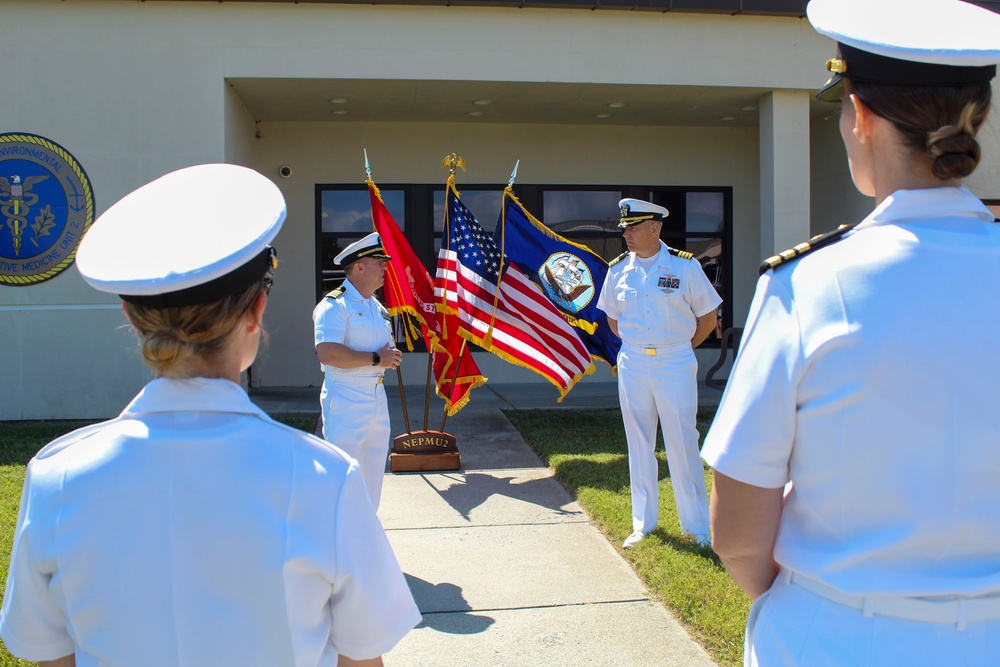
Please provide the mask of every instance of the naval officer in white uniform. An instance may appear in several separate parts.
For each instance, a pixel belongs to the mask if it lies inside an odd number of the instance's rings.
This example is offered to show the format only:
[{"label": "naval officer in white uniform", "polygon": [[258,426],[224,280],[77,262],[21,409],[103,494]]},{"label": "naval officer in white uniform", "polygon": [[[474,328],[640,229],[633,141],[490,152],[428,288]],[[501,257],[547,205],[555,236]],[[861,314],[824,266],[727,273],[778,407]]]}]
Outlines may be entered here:
[{"label": "naval officer in white uniform", "polygon": [[116,419],[79,429],[45,446],[28,465],[0,619],[0,636],[12,654],[52,667],[111,665],[157,667],[381,666],[381,657],[421,619],[352,459],[319,438],[276,422],[254,405],[238,382],[256,356],[276,259],[270,245],[286,216],[279,188],[255,170],[217,163],[172,172],[126,196],[98,218],[80,244],[76,262],[83,279],[98,290],[122,296],[124,313],[139,339],[143,358],[156,375]]},{"label": "naval officer in white uniform", "polygon": [[632,504],[633,532],[623,543],[626,548],[634,546],[656,527],[658,519],[658,467],[654,452],[658,420],[662,430],[681,529],[701,546],[710,546],[708,500],[698,446],[696,423],[697,401],[697,363],[693,350],[716,328],[716,309],[722,300],[691,253],[670,248],[660,240],[660,230],[668,211],[664,207],[636,199],[623,199],[620,203],[622,227],[628,251],[611,263],[597,306],[607,314],[610,327],[623,343],[618,359],[618,388],[628,446]]},{"label": "naval officer in white uniform", "polygon": [[341,287],[330,292],[313,310],[315,348],[325,376],[321,394],[324,438],[342,449],[358,461],[373,507],[378,508],[391,435],[389,416],[383,382],[385,369],[398,369],[403,355],[394,345],[390,318],[386,309],[373,295],[383,285],[388,257],[377,233],[373,233],[349,245],[334,260],[345,269],[346,279]]},{"label": "naval officer in white uniform", "polygon": [[1000,350],[1000,229],[989,210],[961,182],[979,163],[978,135],[990,111],[991,85],[1000,57],[1000,15],[956,0],[812,0],[807,11],[814,28],[838,41],[839,53],[827,65],[834,76],[818,97],[840,103],[839,123],[854,183],[877,207],[865,218],[765,261],[736,363],[702,455],[716,471],[712,502],[715,548],[733,577],[755,602],[748,621],[745,660],[747,665],[826,665],[987,666],[1000,662]]}]

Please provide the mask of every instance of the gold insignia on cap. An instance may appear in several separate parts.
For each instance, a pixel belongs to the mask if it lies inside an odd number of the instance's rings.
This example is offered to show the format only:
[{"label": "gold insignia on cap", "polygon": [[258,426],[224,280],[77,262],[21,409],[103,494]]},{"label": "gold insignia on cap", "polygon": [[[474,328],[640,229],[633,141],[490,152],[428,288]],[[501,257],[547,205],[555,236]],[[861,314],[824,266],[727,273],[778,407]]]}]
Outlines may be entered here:
[{"label": "gold insignia on cap", "polygon": [[656,218],[655,214],[649,213],[642,213],[644,214],[639,214],[629,217],[621,217],[621,223],[628,226],[649,220],[652,220]]},{"label": "gold insignia on cap", "polygon": [[385,254],[384,248],[381,245],[370,248],[362,251],[357,254],[358,258],[381,254]]},{"label": "gold insignia on cap", "polygon": [[831,72],[838,73],[843,73],[847,71],[847,64],[845,60],[835,58],[831,58],[826,63],[826,69]]}]

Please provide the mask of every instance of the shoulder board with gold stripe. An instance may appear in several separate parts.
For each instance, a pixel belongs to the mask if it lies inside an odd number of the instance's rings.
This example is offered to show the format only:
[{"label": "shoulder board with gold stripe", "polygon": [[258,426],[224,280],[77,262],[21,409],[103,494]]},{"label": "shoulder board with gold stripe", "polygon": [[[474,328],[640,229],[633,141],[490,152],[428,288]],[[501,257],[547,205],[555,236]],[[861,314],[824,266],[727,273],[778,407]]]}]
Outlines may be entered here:
[{"label": "shoulder board with gold stripe", "polygon": [[852,230],[857,223],[848,225],[842,225],[836,229],[829,232],[812,237],[809,241],[801,243],[790,249],[768,258],[759,266],[759,275],[763,275],[765,272],[820,248],[841,240],[846,233]]},{"label": "shoulder board with gold stripe", "polygon": [[670,254],[674,255],[683,259],[687,259],[688,260],[693,259],[694,255],[690,252],[677,249],[668,246],[668,250]]},{"label": "shoulder board with gold stripe", "polygon": [[344,292],[344,287],[339,287],[329,292],[325,297],[331,299],[336,299],[340,297]]},{"label": "shoulder board with gold stripe", "polygon": [[614,265],[622,261],[628,256],[629,252],[625,252],[620,255],[609,262],[608,265],[609,267]]}]

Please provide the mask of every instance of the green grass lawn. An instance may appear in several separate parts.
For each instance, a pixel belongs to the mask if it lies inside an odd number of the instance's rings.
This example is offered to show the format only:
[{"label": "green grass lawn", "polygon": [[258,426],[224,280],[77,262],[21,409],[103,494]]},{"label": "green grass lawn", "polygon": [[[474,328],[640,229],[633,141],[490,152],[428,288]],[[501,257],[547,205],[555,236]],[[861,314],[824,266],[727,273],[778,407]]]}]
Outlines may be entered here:
[{"label": "green grass lawn", "polygon": [[[0,594],[5,588],[17,514],[28,461],[38,450],[50,441],[66,433],[93,422],[89,421],[10,421],[0,423]],[[318,422],[319,414],[274,414],[272,418],[313,434]],[[0,639],[0,667],[24,667],[37,664],[12,657]]]},{"label": "green grass lawn", "polygon": [[[720,665],[742,665],[743,633],[751,602],[729,577],[712,551],[696,547],[680,530],[661,438],[657,450],[660,469],[659,499],[660,503],[659,522],[655,532],[630,550],[621,549],[621,543],[632,531],[630,490],[626,440],[619,410],[558,410],[509,410],[505,414],[542,458],[555,471],[555,475],[632,566],[654,596],[665,604]],[[714,414],[714,408],[699,410],[699,428],[702,438]],[[706,468],[706,482],[710,490],[712,481]]]}]

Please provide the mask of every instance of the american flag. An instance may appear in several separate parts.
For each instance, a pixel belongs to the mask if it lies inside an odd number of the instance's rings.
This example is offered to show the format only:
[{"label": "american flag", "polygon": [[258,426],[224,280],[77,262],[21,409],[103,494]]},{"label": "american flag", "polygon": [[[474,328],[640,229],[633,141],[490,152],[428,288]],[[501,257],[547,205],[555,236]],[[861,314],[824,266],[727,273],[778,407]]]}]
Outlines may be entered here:
[{"label": "american flag", "polygon": [[[462,338],[454,331],[449,339],[445,334],[451,315],[436,313],[433,281],[424,266],[417,257],[398,224],[394,220],[382,200],[377,186],[369,180],[370,199],[373,223],[387,254],[392,258],[387,264],[384,292],[388,313],[402,316],[409,351],[413,350],[411,336],[415,335],[410,318],[417,320],[428,351],[433,353],[433,365],[436,393],[445,399],[445,413],[451,417],[467,404],[472,390],[486,383],[486,378],[482,376],[470,352],[461,353]],[[457,358],[458,364],[457,371],[454,364]]]},{"label": "american flag", "polygon": [[545,295],[518,269],[506,261],[490,236],[461,202],[450,178],[447,196],[448,231],[438,259],[435,292],[441,311],[457,313],[462,336],[511,363],[528,368],[544,376],[560,390],[560,401],[583,375],[593,370],[589,353],[573,329]]}]

